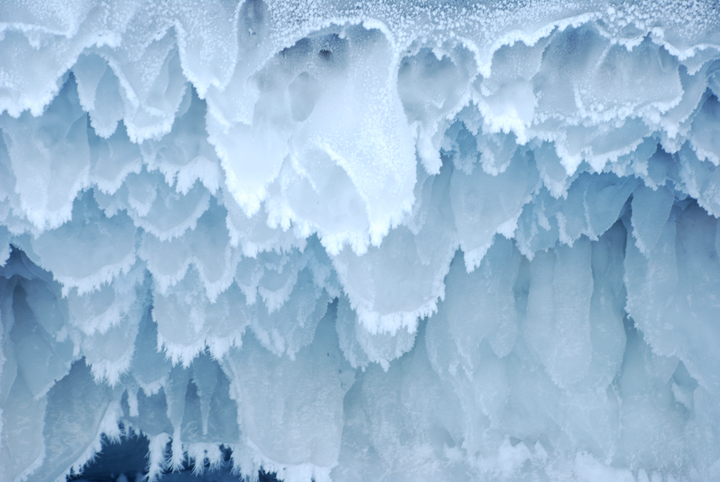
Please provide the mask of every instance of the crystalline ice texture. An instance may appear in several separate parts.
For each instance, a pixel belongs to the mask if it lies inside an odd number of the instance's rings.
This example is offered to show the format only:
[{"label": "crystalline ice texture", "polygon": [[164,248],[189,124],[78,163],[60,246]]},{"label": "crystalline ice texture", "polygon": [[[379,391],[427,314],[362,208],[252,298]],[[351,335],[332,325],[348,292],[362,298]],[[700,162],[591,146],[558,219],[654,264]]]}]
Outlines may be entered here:
[{"label": "crystalline ice texture", "polygon": [[520,2],[229,0],[166,2],[0,1],[0,482],[59,480],[81,470],[106,441],[140,433],[150,440],[146,472],[150,480],[190,465],[198,472],[221,465],[229,452],[235,470],[252,479],[260,468],[288,481],[559,480],[652,482],[720,479],[720,54],[720,8],[715,0],[634,2],[532,0]]}]

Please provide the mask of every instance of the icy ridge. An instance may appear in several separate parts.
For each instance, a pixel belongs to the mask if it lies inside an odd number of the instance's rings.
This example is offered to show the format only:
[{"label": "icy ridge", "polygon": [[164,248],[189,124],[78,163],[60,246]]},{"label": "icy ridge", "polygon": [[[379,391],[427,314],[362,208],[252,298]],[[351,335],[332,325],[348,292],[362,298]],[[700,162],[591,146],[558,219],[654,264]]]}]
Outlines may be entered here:
[{"label": "icy ridge", "polygon": [[80,469],[100,447],[100,439],[138,431],[150,437],[150,478],[194,460],[196,469],[221,463],[220,444],[230,448],[236,468],[248,476],[262,467],[287,480],[441,480],[537,478],[541,480],[709,480],[720,475],[720,332],[718,328],[720,277],[720,12],[717,2],[512,2],[483,5],[458,2],[253,2],[34,2],[0,5],[0,432],[0,481],[51,480]]}]

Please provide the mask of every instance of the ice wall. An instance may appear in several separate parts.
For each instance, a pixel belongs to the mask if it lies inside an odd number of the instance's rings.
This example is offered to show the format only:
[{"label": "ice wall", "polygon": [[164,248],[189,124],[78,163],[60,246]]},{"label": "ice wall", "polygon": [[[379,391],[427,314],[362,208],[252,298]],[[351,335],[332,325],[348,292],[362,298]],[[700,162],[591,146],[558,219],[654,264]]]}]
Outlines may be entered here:
[{"label": "ice wall", "polygon": [[236,469],[252,478],[261,467],[288,481],[558,480],[651,482],[720,479],[720,11],[717,1],[516,1],[500,2],[264,0],[160,2],[0,1],[0,481],[53,480],[78,471],[101,447],[101,434],[115,440],[131,430],[149,437],[149,478],[194,462],[197,471],[218,464],[229,447]]}]

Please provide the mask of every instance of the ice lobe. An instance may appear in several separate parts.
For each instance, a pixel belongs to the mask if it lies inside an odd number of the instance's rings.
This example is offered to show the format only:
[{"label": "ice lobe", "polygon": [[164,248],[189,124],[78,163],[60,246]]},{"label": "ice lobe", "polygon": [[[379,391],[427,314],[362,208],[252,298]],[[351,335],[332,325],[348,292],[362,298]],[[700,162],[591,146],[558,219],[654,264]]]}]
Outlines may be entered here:
[{"label": "ice lobe", "polygon": [[148,478],[190,467],[198,474],[231,461],[235,470],[252,479],[262,469],[288,481],[457,480],[705,481],[720,478],[720,328],[720,169],[720,12],[716,1],[604,2],[275,1],[93,2],[89,1],[0,3],[0,482],[59,479],[80,472],[106,442],[141,433],[148,439]]}]

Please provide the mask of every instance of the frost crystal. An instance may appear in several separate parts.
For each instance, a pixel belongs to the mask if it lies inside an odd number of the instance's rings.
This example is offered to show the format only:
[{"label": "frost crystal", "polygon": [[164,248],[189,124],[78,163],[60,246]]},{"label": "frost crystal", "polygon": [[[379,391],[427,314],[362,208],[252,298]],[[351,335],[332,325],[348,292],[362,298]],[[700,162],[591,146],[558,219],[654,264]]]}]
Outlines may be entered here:
[{"label": "frost crystal", "polygon": [[168,2],[0,1],[0,482],[60,480],[83,469],[107,440],[140,433],[148,438],[147,475],[152,479],[187,466],[216,468],[230,452],[235,470],[253,479],[261,469],[288,481],[429,481],[452,480],[707,481],[720,479],[720,8],[716,0],[446,2],[442,1],[230,0]]}]

